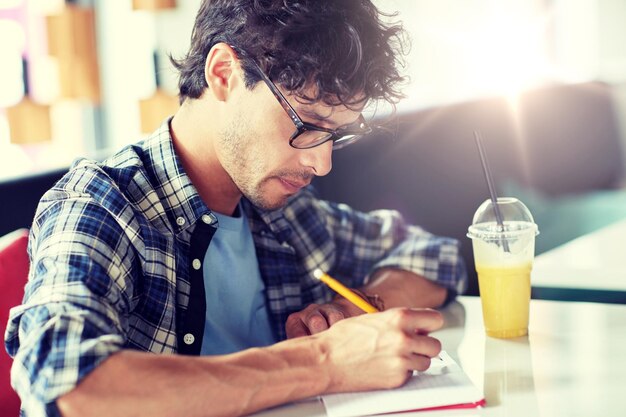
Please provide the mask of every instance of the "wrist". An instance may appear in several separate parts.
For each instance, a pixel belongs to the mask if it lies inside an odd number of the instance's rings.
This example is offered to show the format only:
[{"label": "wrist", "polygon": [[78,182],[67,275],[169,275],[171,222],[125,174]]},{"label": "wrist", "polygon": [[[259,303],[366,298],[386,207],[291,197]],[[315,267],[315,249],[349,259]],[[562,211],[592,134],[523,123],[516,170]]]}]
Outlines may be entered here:
[{"label": "wrist", "polygon": [[317,378],[317,382],[321,384],[320,393],[324,393],[331,392],[334,384],[333,378],[334,372],[331,356],[332,347],[328,340],[326,332],[324,332],[314,335],[308,336],[308,344],[312,351],[316,362]]}]

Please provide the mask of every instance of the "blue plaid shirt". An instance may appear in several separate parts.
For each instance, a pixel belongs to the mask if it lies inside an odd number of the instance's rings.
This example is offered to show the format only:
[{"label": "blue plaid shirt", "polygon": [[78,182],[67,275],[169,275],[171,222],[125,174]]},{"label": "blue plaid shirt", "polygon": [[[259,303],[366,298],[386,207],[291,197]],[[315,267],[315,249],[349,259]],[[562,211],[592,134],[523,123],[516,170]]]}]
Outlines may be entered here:
[{"label": "blue plaid shirt", "polygon": [[[57,415],[55,400],[75,387],[79,381],[109,356],[125,348],[157,353],[195,353],[199,351],[188,346],[189,336],[204,326],[204,290],[195,260],[207,250],[215,220],[185,173],[173,147],[169,126],[166,121],[150,138],[126,148],[102,163],[84,159],[77,161],[67,175],[42,197],[32,226],[29,247],[31,266],[23,304],[12,309],[5,337],[6,348],[13,357],[12,383],[22,400],[23,412],[31,416]],[[365,214],[355,211],[344,205],[318,200],[309,188],[290,198],[285,208],[270,212],[257,209],[244,199],[242,205],[254,239],[261,276],[266,285],[266,300],[275,337],[285,339],[284,325],[289,314],[300,310],[310,303],[323,303],[331,300],[332,292],[312,276],[313,269],[321,268],[351,287],[360,287],[377,268],[392,267],[410,270],[458,293],[465,288],[465,272],[456,240],[434,236],[417,227],[406,225],[398,212],[382,210]],[[203,339],[196,336],[196,346]]]}]

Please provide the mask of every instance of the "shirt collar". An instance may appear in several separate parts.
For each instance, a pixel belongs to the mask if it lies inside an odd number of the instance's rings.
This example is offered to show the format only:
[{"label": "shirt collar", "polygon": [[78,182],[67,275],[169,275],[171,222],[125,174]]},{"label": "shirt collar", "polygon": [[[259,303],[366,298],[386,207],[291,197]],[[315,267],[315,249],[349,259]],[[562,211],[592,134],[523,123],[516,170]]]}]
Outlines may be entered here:
[{"label": "shirt collar", "polygon": [[[149,157],[149,165],[147,169],[152,172],[156,180],[154,187],[160,195],[161,201],[169,220],[177,234],[187,229],[201,218],[204,222],[208,215],[215,219],[210,210],[205,204],[183,168],[182,164],[175,151],[170,129],[171,117],[163,122],[160,126],[144,143],[144,148],[147,152]],[[267,211],[253,206],[251,202],[244,197],[241,202],[244,213],[249,217],[252,212],[256,213],[271,231],[281,244],[291,236],[292,227],[285,215],[285,211],[289,206],[277,210]],[[250,227],[254,233],[256,228],[254,224]]]},{"label": "shirt collar", "polygon": [[170,222],[177,234],[192,225],[204,215],[211,214],[208,208],[203,202],[184,169],[180,160],[176,154],[170,130],[170,118],[163,122],[153,134],[145,140],[144,148],[148,155],[147,170],[154,176],[153,181],[157,182],[153,185],[159,196],[162,204]]}]

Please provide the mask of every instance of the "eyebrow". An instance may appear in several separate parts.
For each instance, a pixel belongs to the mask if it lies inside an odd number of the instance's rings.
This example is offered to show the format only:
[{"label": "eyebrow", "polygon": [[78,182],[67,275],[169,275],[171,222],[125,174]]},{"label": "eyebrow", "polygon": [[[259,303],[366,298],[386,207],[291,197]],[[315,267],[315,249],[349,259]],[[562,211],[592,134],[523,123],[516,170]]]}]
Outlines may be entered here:
[{"label": "eyebrow", "polygon": [[296,110],[298,114],[306,116],[316,120],[317,121],[326,123],[330,125],[335,129],[340,129],[345,128],[354,124],[355,122],[339,125],[328,118],[317,113],[313,111],[301,108]]},{"label": "eyebrow", "polygon": [[313,111],[302,108],[296,110],[298,113],[313,119],[317,121],[324,122],[331,124],[336,125],[335,123],[326,117]]}]

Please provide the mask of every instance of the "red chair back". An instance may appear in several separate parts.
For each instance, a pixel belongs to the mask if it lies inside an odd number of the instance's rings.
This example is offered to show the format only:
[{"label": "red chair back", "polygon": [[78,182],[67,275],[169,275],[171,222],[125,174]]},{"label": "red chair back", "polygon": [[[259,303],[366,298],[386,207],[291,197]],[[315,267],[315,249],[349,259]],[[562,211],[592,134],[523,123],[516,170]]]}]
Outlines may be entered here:
[{"label": "red chair back", "polygon": [[[0,329],[3,341],[10,309],[23,301],[24,287],[27,281],[29,266],[29,261],[27,253],[28,231],[22,229],[0,238]],[[3,347],[0,351],[0,416],[15,417],[19,416],[20,399],[10,386],[10,371],[12,360]]]}]

